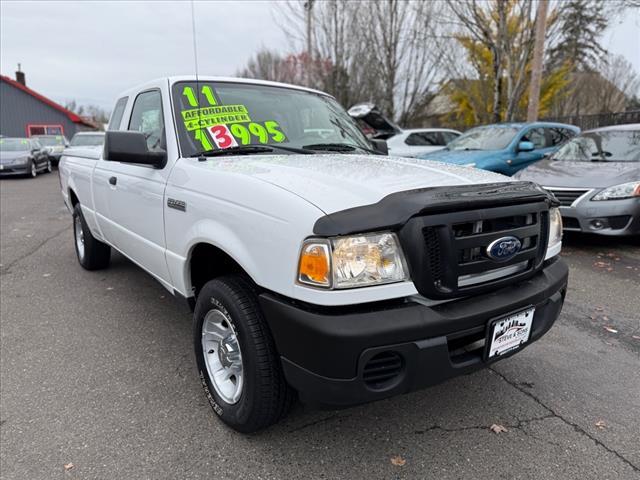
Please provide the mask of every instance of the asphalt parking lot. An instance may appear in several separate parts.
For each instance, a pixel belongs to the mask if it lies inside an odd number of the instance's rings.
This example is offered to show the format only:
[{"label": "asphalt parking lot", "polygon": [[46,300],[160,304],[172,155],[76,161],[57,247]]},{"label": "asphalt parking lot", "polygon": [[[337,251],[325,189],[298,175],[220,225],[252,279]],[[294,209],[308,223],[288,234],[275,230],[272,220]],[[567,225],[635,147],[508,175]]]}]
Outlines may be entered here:
[{"label": "asphalt parking lot", "polygon": [[[419,392],[343,411],[313,411],[298,405],[283,423],[250,437],[226,429],[214,416],[197,380],[190,337],[191,319],[189,308],[125,258],[115,254],[109,270],[88,273],[77,264],[72,243],[71,218],[61,200],[56,172],[33,179],[3,179],[0,183],[1,222],[0,227],[0,395],[0,478],[5,479],[196,479],[310,478],[559,479],[640,479],[640,246],[635,242],[567,235],[564,254],[571,268],[568,297],[561,318],[544,338],[517,355],[480,372]],[[490,426],[501,425],[506,431],[495,433]]]}]

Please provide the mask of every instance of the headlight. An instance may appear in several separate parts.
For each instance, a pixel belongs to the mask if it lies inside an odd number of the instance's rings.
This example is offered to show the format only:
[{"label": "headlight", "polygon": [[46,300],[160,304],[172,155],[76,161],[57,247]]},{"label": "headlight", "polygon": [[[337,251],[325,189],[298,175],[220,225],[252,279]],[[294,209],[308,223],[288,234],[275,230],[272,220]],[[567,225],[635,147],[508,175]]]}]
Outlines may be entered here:
[{"label": "headlight", "polygon": [[631,182],[622,184],[606,188],[594,196],[591,200],[596,201],[625,199],[635,197],[640,197],[640,182]]},{"label": "headlight", "polygon": [[551,208],[549,211],[549,231],[547,251],[545,258],[546,259],[550,258],[560,253],[563,228],[562,219],[559,208]]},{"label": "headlight", "polygon": [[20,157],[15,159],[10,163],[13,165],[19,165],[24,164],[28,162],[29,158],[28,156],[23,156],[25,157]]},{"label": "headlight", "polygon": [[337,289],[376,285],[403,281],[407,279],[407,270],[404,258],[395,233],[379,233],[335,238],[324,240],[312,239],[305,242],[301,250],[298,279],[301,283],[317,286]]}]

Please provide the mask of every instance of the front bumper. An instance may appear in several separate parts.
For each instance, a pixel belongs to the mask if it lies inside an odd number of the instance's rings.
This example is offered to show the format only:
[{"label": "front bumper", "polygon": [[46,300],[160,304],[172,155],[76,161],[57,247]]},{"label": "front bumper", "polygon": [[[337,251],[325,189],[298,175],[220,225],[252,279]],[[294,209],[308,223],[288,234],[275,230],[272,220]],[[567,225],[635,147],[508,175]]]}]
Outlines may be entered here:
[{"label": "front bumper", "polygon": [[578,231],[613,236],[640,235],[640,198],[617,200],[593,201],[589,200],[594,193],[588,197],[583,198],[571,206],[561,206],[560,210],[563,218],[564,229],[568,231]]},{"label": "front bumper", "polygon": [[[316,309],[296,304],[269,293],[260,294],[260,302],[280,354],[286,379],[298,392],[303,402],[331,406],[347,406],[385,398],[439,383],[449,378],[477,370],[496,360],[485,361],[483,343],[490,320],[532,305],[536,307],[529,344],[543,336],[559,316],[567,288],[568,268],[562,260],[556,259],[529,280],[486,294],[426,307],[411,298],[397,303],[370,304],[365,306]],[[400,367],[396,376],[383,386],[369,382],[365,376],[365,368],[372,357],[383,358],[388,353],[400,358]]]}]

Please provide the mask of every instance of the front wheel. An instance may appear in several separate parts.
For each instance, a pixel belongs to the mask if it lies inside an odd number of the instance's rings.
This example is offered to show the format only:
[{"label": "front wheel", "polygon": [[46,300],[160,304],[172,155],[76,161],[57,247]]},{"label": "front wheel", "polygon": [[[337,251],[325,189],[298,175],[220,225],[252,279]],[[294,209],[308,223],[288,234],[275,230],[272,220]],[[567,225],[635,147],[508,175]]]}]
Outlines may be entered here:
[{"label": "front wheel", "polygon": [[29,170],[29,175],[31,178],[35,178],[37,175],[37,167],[35,163],[36,162],[31,161],[30,163]]},{"label": "front wheel", "polygon": [[81,205],[78,202],[74,207],[73,212],[74,244],[78,260],[81,266],[88,270],[94,270],[106,268],[109,265],[110,259],[111,248],[93,237],[87,225],[82,213]]},{"label": "front wheel", "polygon": [[47,160],[46,167],[46,171],[49,173],[53,172],[52,171],[52,164],[51,160]]},{"label": "front wheel", "polygon": [[292,389],[286,382],[270,331],[261,311],[256,294],[250,280],[238,275],[220,277],[208,282],[199,293],[194,314],[193,336],[196,359],[200,378],[207,397],[215,413],[231,428],[244,433],[251,433],[274,424],[288,413],[295,397]]}]

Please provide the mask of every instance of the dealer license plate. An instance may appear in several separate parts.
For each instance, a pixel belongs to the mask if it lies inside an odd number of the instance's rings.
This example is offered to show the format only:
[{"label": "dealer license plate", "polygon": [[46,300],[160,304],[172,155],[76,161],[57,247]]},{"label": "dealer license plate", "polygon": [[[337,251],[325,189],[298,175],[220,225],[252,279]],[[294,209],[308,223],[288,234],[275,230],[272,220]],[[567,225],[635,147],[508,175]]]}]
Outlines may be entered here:
[{"label": "dealer license plate", "polygon": [[487,343],[489,346],[487,358],[503,355],[519,348],[529,340],[535,308],[529,308],[529,309],[492,321],[489,326],[490,336]]}]

